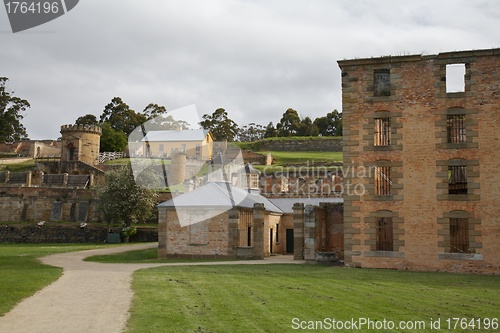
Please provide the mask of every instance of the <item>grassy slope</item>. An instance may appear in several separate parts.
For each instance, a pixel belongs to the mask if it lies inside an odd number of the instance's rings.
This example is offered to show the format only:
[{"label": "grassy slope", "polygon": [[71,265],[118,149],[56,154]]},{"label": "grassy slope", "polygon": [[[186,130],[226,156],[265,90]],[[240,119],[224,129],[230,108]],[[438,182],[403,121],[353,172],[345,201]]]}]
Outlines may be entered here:
[{"label": "grassy slope", "polygon": [[31,170],[35,167],[35,160],[29,160],[23,162],[10,164],[2,165],[0,165],[0,172],[2,171],[19,172],[23,172]]},{"label": "grassy slope", "polygon": [[428,325],[431,319],[441,318],[442,322],[448,318],[498,318],[500,311],[500,279],[495,276],[483,276],[437,273],[425,273],[385,270],[335,268],[312,265],[278,265],[274,266],[260,265],[255,266],[236,265],[232,266],[165,267],[139,271],[135,273],[133,285],[136,295],[133,301],[132,315],[128,324],[129,332],[169,331],[174,332],[291,332],[292,319],[297,317],[303,320],[321,320],[326,317],[347,320],[364,317],[376,320],[423,320],[428,328],[418,332],[431,332]]},{"label": "grassy slope", "polygon": [[36,258],[55,253],[66,252],[97,248],[97,245],[56,244],[44,245],[22,244],[0,244],[0,316],[6,313],[16,304],[23,299],[34,294],[36,292],[57,279],[61,276],[62,272],[61,268],[44,265],[39,262]]}]

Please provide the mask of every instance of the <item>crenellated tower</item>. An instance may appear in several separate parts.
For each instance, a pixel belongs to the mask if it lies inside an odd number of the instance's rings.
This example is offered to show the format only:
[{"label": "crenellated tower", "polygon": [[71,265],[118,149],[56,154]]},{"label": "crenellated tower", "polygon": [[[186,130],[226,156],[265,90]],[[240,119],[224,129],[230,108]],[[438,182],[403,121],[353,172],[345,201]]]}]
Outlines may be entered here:
[{"label": "crenellated tower", "polygon": [[100,126],[86,125],[61,125],[62,145],[61,162],[75,162],[79,161],[93,166],[94,165],[98,164],[99,153],[100,149],[100,138],[102,134],[102,130]]}]

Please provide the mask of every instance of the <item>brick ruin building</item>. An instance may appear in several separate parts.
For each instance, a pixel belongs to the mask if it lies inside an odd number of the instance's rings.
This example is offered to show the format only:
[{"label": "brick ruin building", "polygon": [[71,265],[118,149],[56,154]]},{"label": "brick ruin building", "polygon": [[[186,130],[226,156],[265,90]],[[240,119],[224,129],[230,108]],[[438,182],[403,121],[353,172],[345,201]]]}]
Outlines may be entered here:
[{"label": "brick ruin building", "polygon": [[498,131],[500,124],[500,49],[442,53],[435,55],[415,55],[346,60],[337,61],[342,73],[344,157],[344,186],[350,188],[344,195],[345,260],[347,264],[363,267],[493,273],[500,273],[500,208],[498,204],[500,177],[500,137]]}]

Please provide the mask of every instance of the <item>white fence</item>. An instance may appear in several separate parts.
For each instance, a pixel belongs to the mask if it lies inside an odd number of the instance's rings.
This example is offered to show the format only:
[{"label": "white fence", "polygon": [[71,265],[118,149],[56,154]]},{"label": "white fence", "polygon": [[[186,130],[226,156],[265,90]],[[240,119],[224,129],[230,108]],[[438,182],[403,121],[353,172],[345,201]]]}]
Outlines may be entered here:
[{"label": "white fence", "polygon": [[104,152],[99,154],[99,164],[101,164],[105,162],[106,161],[117,159],[125,157],[125,154],[122,152]]}]

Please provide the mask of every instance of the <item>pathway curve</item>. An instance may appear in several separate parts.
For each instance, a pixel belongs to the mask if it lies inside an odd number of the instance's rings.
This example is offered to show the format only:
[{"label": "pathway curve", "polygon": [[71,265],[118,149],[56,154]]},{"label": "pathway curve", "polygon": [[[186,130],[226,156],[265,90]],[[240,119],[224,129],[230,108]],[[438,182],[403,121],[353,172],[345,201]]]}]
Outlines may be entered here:
[{"label": "pathway curve", "polygon": [[88,256],[117,253],[127,251],[157,247],[157,243],[148,243],[102,249],[56,254],[42,258],[41,261],[46,264],[63,268],[63,274],[59,279],[30,297],[25,299],[4,316],[0,318],[0,332],[19,333],[80,333],[122,332],[125,327],[133,294],[131,287],[132,274],[137,269],[165,266],[206,265],[293,263],[303,263],[303,261],[293,261],[292,256],[275,256],[261,260],[163,264],[159,263],[143,264],[107,264],[82,261]]}]

